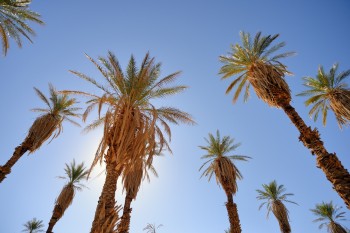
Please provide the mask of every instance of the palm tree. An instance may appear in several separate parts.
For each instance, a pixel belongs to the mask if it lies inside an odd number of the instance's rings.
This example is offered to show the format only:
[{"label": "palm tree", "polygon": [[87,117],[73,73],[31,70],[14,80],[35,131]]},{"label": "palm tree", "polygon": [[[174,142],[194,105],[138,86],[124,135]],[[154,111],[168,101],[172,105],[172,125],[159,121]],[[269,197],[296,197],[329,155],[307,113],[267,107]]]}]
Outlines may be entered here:
[{"label": "palm tree", "polygon": [[88,172],[84,166],[84,163],[76,165],[75,160],[69,164],[65,164],[65,169],[66,177],[60,177],[60,178],[69,180],[64,186],[55,202],[55,205],[52,216],[49,222],[48,228],[46,232],[51,233],[53,228],[57,222],[64,214],[66,210],[72,203],[76,190],[80,191],[84,186],[80,182],[87,177]]},{"label": "palm tree", "polygon": [[[105,161],[106,165],[106,180],[96,209],[95,216],[92,226],[91,233],[93,233],[98,229],[104,221],[105,215],[114,207],[116,186],[117,180],[123,170],[127,168],[126,164],[132,164],[145,159],[149,165],[152,161],[153,155],[160,152],[165,148],[171,152],[168,142],[170,139],[171,132],[168,122],[176,124],[183,123],[193,124],[194,122],[189,114],[172,107],[163,107],[157,108],[151,102],[152,100],[167,97],[184,91],[187,87],[185,86],[169,86],[178,76],[180,72],[173,73],[163,78],[159,79],[160,73],[160,64],[155,64],[153,59],[147,53],[139,69],[132,55],[125,73],[121,69],[118,61],[114,54],[109,52],[107,58],[100,57],[99,62],[89,57],[90,61],[94,64],[101,73],[105,83],[101,84],[91,77],[75,71],[70,71],[81,78],[93,84],[103,92],[101,96],[79,91],[64,91],[64,93],[73,93],[87,96],[91,98],[86,102],[89,104],[83,116],[84,121],[93,108],[98,106],[99,118],[87,127],[87,131],[104,124],[104,134],[90,170],[99,162]],[[107,107],[106,112],[102,115],[101,110],[103,106]],[[170,137],[168,139],[164,136],[163,132]],[[147,159],[143,157],[147,155]]]},{"label": "palm tree", "polygon": [[6,55],[7,51],[10,46],[9,41],[10,38],[14,39],[20,48],[22,45],[22,41],[21,36],[26,37],[31,43],[32,41],[30,37],[36,35],[32,28],[30,28],[26,21],[31,21],[40,24],[44,24],[44,22],[40,20],[40,16],[39,14],[28,9],[28,6],[31,2],[31,0],[0,0],[0,34],[2,45],[3,54]]},{"label": "palm tree", "polygon": [[310,89],[298,94],[300,96],[311,96],[305,103],[306,106],[313,105],[309,113],[310,117],[314,116],[313,117],[315,121],[316,121],[321,110],[322,114],[323,125],[326,125],[327,115],[328,110],[331,109],[334,113],[338,122],[339,127],[341,128],[350,121],[350,90],[347,85],[347,84],[343,82],[350,74],[350,69],[342,72],[337,75],[338,64],[334,64],[328,73],[325,72],[322,66],[320,66],[317,73],[316,78],[310,77],[304,77],[304,85]]},{"label": "palm tree", "polygon": [[162,224],[161,224],[157,226],[154,224],[152,224],[148,223],[146,227],[143,229],[144,231],[147,230],[147,233],[156,233],[156,229],[157,229],[163,226]]},{"label": "palm tree", "polygon": [[236,194],[238,188],[236,183],[237,179],[242,179],[242,175],[238,169],[232,161],[237,160],[246,161],[251,157],[240,155],[230,155],[228,154],[237,149],[241,145],[240,143],[234,144],[234,140],[229,136],[224,136],[221,140],[220,134],[218,129],[215,137],[209,132],[209,139],[205,138],[208,145],[206,146],[200,146],[200,148],[208,152],[200,158],[205,159],[209,159],[200,167],[199,171],[208,164],[210,165],[203,171],[202,176],[208,176],[209,182],[213,174],[215,174],[217,184],[222,186],[227,196],[227,201],[226,206],[228,213],[230,225],[230,233],[240,233],[241,229],[239,217],[236,203],[233,202],[233,195]]},{"label": "palm tree", "polygon": [[36,108],[31,110],[36,112],[40,112],[45,113],[36,118],[36,119],[30,128],[28,133],[25,139],[20,145],[16,147],[14,152],[12,156],[4,166],[0,166],[0,184],[6,177],[6,175],[10,173],[12,167],[21,157],[24,154],[28,151],[32,153],[40,148],[43,143],[51,137],[53,141],[53,139],[59,136],[62,130],[62,122],[66,120],[74,124],[79,126],[80,125],[68,117],[79,117],[79,115],[75,112],[80,109],[72,106],[77,103],[75,98],[71,98],[66,94],[58,94],[53,86],[50,83],[49,87],[50,95],[50,99],[47,98],[41,91],[34,87],[34,89],[41,100],[46,104],[48,108]]},{"label": "palm tree", "polygon": [[319,229],[321,229],[325,226],[327,226],[327,229],[329,233],[345,233],[350,232],[345,228],[335,221],[338,220],[346,220],[344,216],[345,212],[342,212],[338,213],[341,208],[333,205],[332,202],[328,203],[322,202],[322,204],[316,204],[316,208],[311,210],[318,218],[313,221],[314,222],[323,222],[319,225]]},{"label": "palm tree", "polygon": [[35,218],[31,219],[33,220],[28,221],[24,224],[22,225],[25,227],[23,231],[22,229],[22,232],[35,233],[39,232],[43,232],[45,231],[41,229],[44,227],[43,222],[42,220],[38,220]]},{"label": "palm tree", "polygon": [[275,180],[267,184],[263,184],[263,190],[256,190],[258,193],[257,199],[265,201],[260,205],[259,210],[266,204],[267,210],[267,218],[271,210],[276,217],[278,222],[282,233],[291,233],[291,228],[289,222],[288,210],[282,202],[287,202],[296,204],[296,203],[287,199],[289,195],[290,196],[295,195],[291,193],[284,193],[286,190],[283,185],[277,185],[277,182]]},{"label": "palm tree", "polygon": [[131,202],[136,199],[139,190],[143,179],[147,178],[148,181],[150,181],[148,170],[152,172],[158,178],[158,174],[152,164],[147,164],[147,162],[144,158],[143,161],[137,161],[137,163],[126,165],[131,167],[128,169],[123,171],[122,178],[123,187],[126,192],[125,200],[123,210],[123,214],[121,218],[120,222],[118,226],[118,233],[125,233],[129,232],[131,213],[132,209],[131,206]]},{"label": "palm tree", "polygon": [[233,99],[235,103],[243,88],[245,88],[245,101],[249,97],[249,87],[252,86],[258,97],[271,106],[283,109],[287,115],[300,132],[299,140],[303,142],[304,146],[311,150],[311,153],[316,155],[317,167],[322,169],[328,180],[332,183],[334,188],[346,204],[349,209],[350,206],[350,174],[343,166],[337,157],[335,153],[329,153],[324,146],[317,129],[313,130],[307,126],[295,110],[290,104],[291,96],[288,85],[284,79],[284,75],[289,73],[286,66],[278,60],[291,55],[294,53],[289,52],[277,55],[270,58],[270,55],[285,45],[283,41],[271,47],[271,43],[280,35],[275,35],[261,36],[260,31],[252,41],[249,33],[241,32],[242,45],[237,44],[232,47],[232,52],[226,56],[220,56],[220,60],[224,63],[220,70],[223,80],[235,75],[239,75],[228,87],[225,93],[229,93],[233,88],[237,86]]}]

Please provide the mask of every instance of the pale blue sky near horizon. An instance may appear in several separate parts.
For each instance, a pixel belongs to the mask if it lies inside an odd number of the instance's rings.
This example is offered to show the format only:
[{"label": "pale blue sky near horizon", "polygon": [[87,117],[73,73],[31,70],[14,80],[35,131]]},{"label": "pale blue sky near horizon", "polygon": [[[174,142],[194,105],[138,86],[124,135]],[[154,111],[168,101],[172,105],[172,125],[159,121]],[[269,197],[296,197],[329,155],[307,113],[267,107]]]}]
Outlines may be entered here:
[{"label": "pale blue sky near horizon", "polygon": [[[342,207],[346,217],[350,219],[349,211],[333,189],[321,170],[317,168],[315,158],[298,140],[299,133],[282,110],[270,107],[257,98],[253,90],[247,104],[240,98],[236,104],[232,104],[232,94],[225,95],[225,90],[232,79],[221,81],[218,74],[221,64],[218,57],[230,51],[230,45],[240,42],[239,31],[268,34],[281,34],[276,42],[284,41],[288,44],[281,51],[295,51],[298,55],[282,60],[295,75],[286,77],[293,95],[292,103],[307,125],[318,128],[329,152],[336,152],[345,167],[350,170],[349,138],[350,134],[349,127],[339,130],[333,114],[329,113],[327,126],[323,127],[320,122],[315,122],[308,117],[308,109],[304,105],[305,98],[294,96],[305,89],[302,85],[302,77],[315,75],[320,64],[327,70],[336,62],[340,63],[339,72],[350,68],[350,51],[348,43],[350,35],[348,28],[350,3],[345,0],[300,1],[257,0],[233,1],[162,1],[158,0],[140,1],[133,0],[125,1],[38,1],[34,0],[30,8],[40,13],[46,25],[40,26],[30,23],[37,33],[31,44],[24,40],[23,48],[18,48],[13,41],[6,57],[0,56],[2,113],[0,119],[1,125],[0,164],[4,164],[11,156],[15,147],[21,143],[33,121],[38,115],[29,109],[45,106],[34,92],[33,87],[37,87],[48,96],[48,83],[52,83],[57,89],[75,89],[99,93],[96,88],[67,71],[76,70],[102,80],[97,70],[84,54],[94,57],[105,56],[109,50],[115,53],[124,69],[132,53],[139,64],[147,51],[162,64],[162,76],[181,70],[182,74],[177,83],[190,86],[184,93],[155,103],[160,106],[174,106],[190,113],[198,124],[194,126],[172,125],[171,147],[174,155],[167,154],[156,160],[154,165],[159,173],[159,178],[151,177],[151,182],[143,184],[136,200],[132,204],[131,233],[141,233],[148,223],[164,224],[158,233],[203,233],[224,232],[229,226],[225,205],[226,197],[223,189],[218,187],[214,179],[208,183],[206,178],[200,179],[199,168],[203,162],[200,158],[204,153],[198,146],[205,145],[205,137],[219,129],[222,135],[229,135],[242,144],[235,153],[253,157],[249,162],[236,162],[244,178],[238,182],[239,189],[233,200],[237,203],[243,233],[279,233],[279,226],[273,215],[266,219],[266,208],[258,210],[260,203],[256,198],[256,190],[275,179],[294,195],[290,199],[300,205],[286,204],[289,210],[292,232],[308,233],[327,232],[318,228],[318,224],[311,221],[316,218],[309,210],[322,201],[330,201]],[[32,154],[23,156],[14,167],[11,174],[0,185],[0,233],[20,233],[24,223],[34,217],[43,220],[46,228],[51,216],[55,200],[65,182],[56,177],[64,174],[64,164],[74,160],[90,165],[102,133],[102,129],[86,134],[79,128],[65,122],[63,133],[49,144],[45,143],[39,150]],[[89,232],[104,179],[103,166],[95,169],[90,180],[85,183],[88,188],[76,194],[74,201],[54,229],[55,233]],[[124,202],[120,183],[116,195],[119,205]],[[91,122],[97,115],[91,115],[86,122]],[[80,98],[79,106],[84,107],[84,100]],[[341,222],[350,229],[350,222]]]}]

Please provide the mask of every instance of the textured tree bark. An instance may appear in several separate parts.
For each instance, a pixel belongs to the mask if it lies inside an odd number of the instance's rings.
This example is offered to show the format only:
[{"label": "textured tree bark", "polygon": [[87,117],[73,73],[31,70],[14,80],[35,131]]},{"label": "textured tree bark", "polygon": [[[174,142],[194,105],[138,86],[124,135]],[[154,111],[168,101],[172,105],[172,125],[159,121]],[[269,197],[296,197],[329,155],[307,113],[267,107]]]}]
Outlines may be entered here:
[{"label": "textured tree bark", "polygon": [[116,171],[115,168],[115,164],[111,164],[107,163],[106,168],[106,177],[102,192],[99,198],[98,204],[96,208],[95,215],[94,219],[92,224],[91,233],[94,233],[98,231],[102,226],[108,217],[105,213],[109,213],[114,210],[115,202],[115,194],[117,187],[117,180],[120,174],[120,171]]},{"label": "textured tree bark", "polygon": [[233,202],[232,194],[227,194],[228,202],[227,200],[226,206],[228,213],[230,225],[230,233],[240,233],[242,232],[239,217],[236,203]]},{"label": "textured tree bark", "polygon": [[0,166],[0,183],[7,177],[5,176],[11,173],[11,169],[12,167],[22,156],[24,154],[29,150],[29,147],[24,145],[26,143],[22,143],[21,145],[16,147],[14,152],[11,158],[8,160],[4,166]]},{"label": "textured tree bark", "polygon": [[46,232],[47,233],[52,233],[53,228],[57,222],[62,216],[63,215],[63,211],[60,205],[55,205],[53,212],[53,214],[50,220],[48,228]]},{"label": "textured tree bark", "polygon": [[272,205],[272,211],[276,218],[278,222],[280,227],[281,233],[291,233],[291,228],[289,222],[288,213],[286,208],[283,203],[279,200],[275,200]]},{"label": "textured tree bark", "polygon": [[328,180],[332,183],[333,187],[339,195],[344,201],[348,209],[350,209],[350,175],[349,173],[340,162],[335,153],[330,153],[324,148],[323,142],[320,138],[320,135],[317,129],[312,130],[309,126],[308,128],[305,123],[291,105],[287,103],[284,103],[280,105],[282,108],[300,132],[299,140],[303,142],[304,146],[311,150],[311,154],[316,155],[317,167],[320,168],[324,172]]},{"label": "textured tree bark", "polygon": [[118,233],[127,233],[129,232],[131,216],[131,210],[132,212],[131,203],[134,197],[129,193],[131,192],[127,192],[123,209],[123,214],[121,218],[121,220],[118,226]]}]

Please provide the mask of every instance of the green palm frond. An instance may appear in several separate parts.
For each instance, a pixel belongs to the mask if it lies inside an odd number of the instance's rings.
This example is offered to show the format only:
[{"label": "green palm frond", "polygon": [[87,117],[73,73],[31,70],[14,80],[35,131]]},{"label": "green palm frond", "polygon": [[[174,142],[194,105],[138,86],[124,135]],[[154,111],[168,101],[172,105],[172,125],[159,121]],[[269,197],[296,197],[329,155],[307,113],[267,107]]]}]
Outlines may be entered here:
[{"label": "green palm frond", "polygon": [[264,206],[266,205],[268,212],[267,211],[267,216],[268,218],[270,212],[273,210],[273,206],[276,201],[288,202],[291,203],[296,204],[298,203],[288,200],[288,196],[292,196],[295,194],[289,193],[285,193],[286,189],[283,185],[278,185],[276,181],[274,180],[268,184],[264,184],[262,185],[263,189],[261,190],[257,189],[258,194],[257,199],[260,200],[265,201],[259,206],[259,210]]},{"label": "green palm frond", "polygon": [[340,207],[333,205],[332,201],[328,203],[324,202],[320,204],[316,204],[315,209],[310,209],[310,210],[314,215],[319,217],[312,221],[315,222],[322,222],[319,226],[320,229],[324,227],[325,225],[327,228],[328,232],[333,233],[346,233],[348,232],[345,227],[341,226],[337,221],[344,221],[346,220],[345,216],[345,212],[340,212],[340,211],[342,207]]},{"label": "green palm frond", "polygon": [[240,172],[233,162],[234,160],[246,161],[251,158],[249,156],[239,155],[230,155],[229,153],[237,149],[241,144],[239,143],[234,144],[234,139],[229,136],[225,136],[221,138],[219,130],[217,130],[216,135],[209,133],[208,138],[204,138],[208,145],[198,147],[208,152],[200,158],[202,159],[207,159],[199,169],[200,172],[205,166],[207,166],[202,173],[201,177],[207,175],[209,182],[214,173],[218,184],[224,187],[229,186],[228,188],[233,192],[237,191],[236,179],[242,179],[242,176]]},{"label": "green palm frond", "polygon": [[3,54],[6,55],[8,50],[10,46],[9,39],[12,38],[16,42],[19,47],[22,47],[22,41],[21,37],[24,36],[32,43],[31,36],[35,36],[35,32],[26,22],[30,21],[36,23],[40,24],[44,24],[44,22],[40,20],[40,14],[39,14],[28,9],[28,6],[31,1],[2,0],[4,1],[0,1],[0,35],[2,46]]},{"label": "green palm frond", "polygon": [[42,220],[38,220],[35,218],[31,219],[33,220],[27,221],[24,225],[23,223],[24,229],[23,228],[22,232],[35,233],[40,232],[44,232],[44,230],[42,229],[44,226],[43,222]]},{"label": "green palm frond", "polygon": [[334,112],[340,128],[344,125],[349,123],[350,117],[350,90],[347,85],[347,84],[343,82],[346,78],[350,76],[350,69],[337,74],[337,70],[339,66],[336,62],[331,68],[327,74],[322,66],[319,66],[318,71],[316,77],[303,77],[304,82],[304,86],[309,88],[297,95],[300,96],[306,96],[310,97],[305,101],[305,106],[313,105],[309,113],[310,118],[313,118],[315,122],[318,118],[319,112],[322,112],[322,122],[325,127],[327,120],[327,112],[330,108]]},{"label": "green palm frond", "polygon": [[[230,93],[236,87],[233,98],[234,104],[244,89],[244,101],[248,101],[250,85],[254,75],[252,68],[258,64],[263,64],[272,66],[275,71],[280,74],[279,76],[286,74],[292,74],[287,70],[286,66],[279,62],[279,59],[288,57],[294,55],[294,52],[288,52],[271,56],[273,54],[285,46],[285,42],[281,42],[272,46],[272,42],[279,37],[279,34],[263,36],[259,31],[252,40],[250,33],[240,32],[241,44],[236,44],[231,46],[231,51],[225,56],[220,56],[220,60],[223,64],[219,72],[222,76],[222,79],[226,79],[237,75],[229,85],[226,91],[226,94]],[[264,99],[256,89],[260,88],[257,83],[254,87],[259,97]],[[287,91],[289,91],[285,83],[283,88]],[[278,83],[284,82],[285,81],[272,80]],[[259,85],[262,84],[260,80]]]}]

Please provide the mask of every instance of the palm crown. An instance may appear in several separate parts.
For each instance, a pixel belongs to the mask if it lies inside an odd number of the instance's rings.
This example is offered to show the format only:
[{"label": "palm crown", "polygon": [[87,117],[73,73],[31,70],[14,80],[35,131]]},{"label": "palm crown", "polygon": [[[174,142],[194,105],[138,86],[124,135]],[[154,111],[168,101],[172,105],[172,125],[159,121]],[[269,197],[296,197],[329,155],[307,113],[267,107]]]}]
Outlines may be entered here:
[{"label": "palm crown", "polygon": [[314,116],[313,117],[315,121],[317,120],[320,112],[322,113],[322,119],[323,125],[326,125],[327,115],[328,110],[330,109],[334,112],[340,128],[344,125],[349,122],[350,118],[350,90],[347,85],[343,81],[350,76],[350,69],[337,74],[338,64],[334,64],[328,73],[325,72],[323,66],[319,67],[316,77],[304,77],[304,85],[310,89],[305,91],[297,95],[302,96],[310,96],[310,98],[305,101],[305,106],[313,105],[309,113],[310,117]]},{"label": "palm crown", "polygon": [[[163,132],[159,125],[160,124],[171,140],[171,133],[168,122],[176,124],[181,123],[194,123],[190,115],[178,109],[171,107],[163,107],[157,108],[151,102],[152,100],[169,96],[179,93],[188,88],[182,85],[169,87],[168,85],[176,80],[180,72],[177,72],[160,79],[160,63],[155,63],[153,59],[147,53],[139,69],[137,68],[135,60],[132,55],[125,73],[121,69],[118,61],[114,54],[109,52],[107,58],[99,57],[99,63],[92,58],[88,57],[101,73],[106,83],[101,85],[94,79],[76,71],[70,71],[73,73],[98,87],[104,93],[100,96],[80,91],[66,91],[66,93],[73,93],[85,95],[92,98],[86,102],[89,104],[83,116],[84,121],[93,108],[98,107],[99,118],[87,127],[87,130],[91,130],[104,123],[104,135],[94,161],[92,167],[103,158],[107,148],[111,150],[114,156],[106,158],[116,162],[120,168],[126,163],[133,161],[141,156],[148,155],[150,163],[153,155],[163,150],[163,146],[170,151],[167,139],[164,137]],[[107,112],[101,117],[101,110],[103,105],[107,106]]]},{"label": "palm crown", "polygon": [[39,24],[45,24],[40,19],[40,15],[32,11],[28,10],[27,6],[32,1],[28,0],[0,0],[0,34],[2,45],[3,54],[6,55],[8,48],[10,47],[9,42],[9,38],[13,38],[20,48],[22,45],[21,35],[25,37],[32,43],[30,36],[35,35],[35,32],[29,26],[25,21],[32,21]]},{"label": "palm crown", "polygon": [[208,144],[207,146],[198,146],[204,150],[208,152],[200,158],[204,159],[208,159],[200,168],[201,171],[208,163],[209,165],[203,172],[201,176],[208,176],[209,181],[214,173],[215,173],[217,183],[222,185],[225,190],[230,193],[236,193],[237,187],[236,180],[242,178],[241,173],[232,161],[235,160],[247,161],[250,157],[242,155],[230,155],[229,153],[237,149],[241,145],[240,143],[234,144],[234,140],[229,136],[224,136],[222,139],[218,130],[215,137],[213,134],[209,133],[209,139],[205,138],[205,139]]},{"label": "palm crown", "polygon": [[79,126],[80,125],[69,117],[78,117],[81,115],[75,112],[81,109],[73,106],[77,103],[75,98],[71,98],[66,94],[58,94],[54,87],[49,83],[50,98],[48,99],[39,89],[35,88],[36,93],[39,97],[47,106],[47,108],[35,108],[31,111],[40,112],[44,114],[37,118],[33,124],[30,129],[27,137],[25,141],[30,142],[31,146],[30,151],[32,152],[38,149],[42,144],[45,141],[52,136],[52,138],[56,138],[62,131],[62,122],[66,120],[74,124]]},{"label": "palm crown", "polygon": [[35,233],[39,232],[43,232],[45,230],[41,229],[44,227],[43,222],[42,220],[38,220],[35,218],[31,219],[33,220],[28,221],[24,224],[22,225],[25,227],[23,231],[22,229],[22,232]]},{"label": "palm crown", "polygon": [[[270,105],[273,106],[277,106],[276,98],[286,98],[290,102],[290,91],[288,86],[283,79],[284,74],[290,74],[286,66],[278,61],[295,53],[292,52],[288,52],[272,56],[273,53],[285,46],[285,42],[281,42],[271,47],[272,42],[280,35],[272,35],[262,36],[260,31],[255,36],[253,41],[249,33],[240,32],[240,34],[242,45],[238,44],[232,45],[231,48],[232,52],[225,56],[220,56],[220,61],[224,63],[219,73],[223,75],[221,79],[226,79],[232,76],[238,75],[228,87],[226,91],[227,95],[234,87],[237,87],[233,98],[233,102],[236,102],[243,88],[245,89],[244,101],[248,100],[250,84],[252,85],[257,95]],[[276,88],[281,89],[279,94],[284,95],[279,97],[276,93]]]},{"label": "palm crown", "polygon": [[321,203],[323,204],[316,204],[316,205],[315,209],[311,209],[311,213],[312,211],[318,218],[313,221],[314,222],[322,222],[319,226],[320,229],[327,225],[327,228],[328,232],[333,233],[347,233],[348,231],[338,223],[335,221],[339,221],[346,220],[344,216],[346,212],[339,212],[341,208],[341,207],[334,206],[332,202],[327,203],[323,202]]},{"label": "palm crown", "polygon": [[288,196],[292,196],[295,194],[289,193],[285,193],[286,189],[285,189],[284,185],[278,185],[276,181],[275,180],[267,184],[262,184],[263,190],[256,190],[258,193],[257,199],[260,200],[266,200],[259,207],[260,210],[265,204],[268,210],[267,217],[269,214],[273,209],[273,204],[277,201],[287,202],[291,203],[296,204],[295,202],[288,200]]}]

